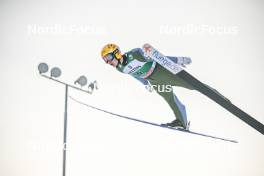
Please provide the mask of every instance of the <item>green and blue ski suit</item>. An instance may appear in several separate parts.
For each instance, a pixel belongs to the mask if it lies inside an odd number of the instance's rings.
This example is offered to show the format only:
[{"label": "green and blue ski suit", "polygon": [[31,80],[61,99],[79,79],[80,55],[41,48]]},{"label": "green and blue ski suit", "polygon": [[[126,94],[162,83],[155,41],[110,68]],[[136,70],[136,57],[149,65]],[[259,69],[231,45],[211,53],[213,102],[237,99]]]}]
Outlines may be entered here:
[{"label": "green and blue ski suit", "polygon": [[[166,91],[161,91],[157,88],[166,86],[166,85],[183,87],[191,90],[195,90],[203,94],[224,108],[231,113],[236,116],[256,130],[263,134],[264,134],[264,125],[260,122],[236,106],[230,101],[216,90],[205,84],[200,81],[184,70],[181,71],[175,75],[170,72],[154,61],[145,56],[143,51],[139,47],[124,54],[125,62],[119,63],[117,66],[117,70],[123,73],[129,74],[141,82],[145,85],[151,84],[158,94],[163,97],[173,111],[175,115],[176,119],[180,121],[182,127],[186,128],[188,123],[187,118],[185,106],[181,103],[177,97],[173,92],[173,89],[166,89]],[[188,60],[187,57],[174,57],[166,56],[177,64],[182,64],[182,60]]]},{"label": "green and blue ski suit", "polygon": [[[192,86],[176,75],[173,74],[154,61],[149,59],[150,58],[145,57],[143,52],[139,47],[128,52],[123,55],[126,61],[125,63],[119,63],[116,68],[119,71],[123,73],[128,74],[132,76],[147,86],[150,84],[152,88],[154,88],[157,93],[164,98],[164,99],[168,104],[173,111],[176,118],[181,122],[183,127],[186,127],[188,122],[187,117],[185,106],[181,103],[177,97],[173,92],[173,88],[164,90],[164,87],[168,86],[178,86],[186,88],[191,90],[195,89]],[[178,57],[173,57],[167,56],[172,60],[177,63]]]}]

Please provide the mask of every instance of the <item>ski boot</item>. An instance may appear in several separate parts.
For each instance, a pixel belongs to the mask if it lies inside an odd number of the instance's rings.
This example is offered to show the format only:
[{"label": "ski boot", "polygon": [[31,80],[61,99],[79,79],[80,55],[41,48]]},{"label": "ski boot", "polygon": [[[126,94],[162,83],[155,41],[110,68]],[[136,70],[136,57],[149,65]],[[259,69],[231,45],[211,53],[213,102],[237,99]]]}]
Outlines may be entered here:
[{"label": "ski boot", "polygon": [[169,123],[161,124],[161,126],[163,126],[175,128],[182,129],[188,131],[189,131],[190,124],[190,120],[187,124],[185,128],[184,126],[180,120],[176,119],[174,120],[173,121]]}]

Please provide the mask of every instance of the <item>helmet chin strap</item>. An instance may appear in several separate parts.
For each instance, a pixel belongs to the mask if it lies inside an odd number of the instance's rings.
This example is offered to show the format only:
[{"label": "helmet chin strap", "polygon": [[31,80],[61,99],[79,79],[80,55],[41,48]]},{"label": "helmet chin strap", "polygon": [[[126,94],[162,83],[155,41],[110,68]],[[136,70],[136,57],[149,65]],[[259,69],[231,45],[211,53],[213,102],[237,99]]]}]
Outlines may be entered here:
[{"label": "helmet chin strap", "polygon": [[[122,55],[122,59],[119,60],[118,59],[118,63],[123,65],[127,65],[128,61],[127,57],[124,53],[124,55]],[[122,60],[122,63],[121,61]]]}]

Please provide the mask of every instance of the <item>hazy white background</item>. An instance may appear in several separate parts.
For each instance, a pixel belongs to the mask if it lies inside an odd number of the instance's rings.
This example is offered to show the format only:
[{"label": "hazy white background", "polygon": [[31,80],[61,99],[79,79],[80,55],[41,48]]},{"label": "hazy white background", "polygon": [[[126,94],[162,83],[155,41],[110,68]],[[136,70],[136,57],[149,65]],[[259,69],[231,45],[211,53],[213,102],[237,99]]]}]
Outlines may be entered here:
[{"label": "hazy white background", "polygon": [[[147,92],[142,85],[132,78],[121,74],[100,60],[100,51],[103,45],[110,42],[118,43],[123,51],[142,46],[146,42],[151,44],[167,55],[190,56],[194,61],[187,69],[191,74],[220,91],[234,103],[264,124],[263,94],[264,86],[263,82],[264,50],[263,2],[260,0],[226,1],[171,1],[167,0],[145,1],[98,0],[93,1],[0,1],[0,85],[0,176],[56,176],[62,174],[62,146],[64,97],[64,87],[38,76],[37,65],[41,62],[47,62],[50,67],[59,66],[62,70],[61,80],[72,82],[80,75],[85,74],[91,82],[96,79],[99,83],[99,90],[90,96],[70,89],[69,94],[89,104],[115,112],[159,123],[173,120],[173,114],[163,99],[156,94]],[[263,136],[206,97],[196,92],[175,88],[177,94],[186,106],[193,130],[223,137],[239,140],[238,145],[150,126],[121,119],[89,109],[69,100],[67,175],[94,175],[171,175],[262,176],[264,172],[264,143]],[[174,31],[165,33],[159,28],[166,25],[172,28],[200,27],[206,25],[214,28],[221,27],[234,28],[236,32],[226,34],[206,31],[178,33]],[[84,32],[54,32],[32,33],[30,29],[34,25],[40,27],[69,26],[89,26],[91,30]]]}]

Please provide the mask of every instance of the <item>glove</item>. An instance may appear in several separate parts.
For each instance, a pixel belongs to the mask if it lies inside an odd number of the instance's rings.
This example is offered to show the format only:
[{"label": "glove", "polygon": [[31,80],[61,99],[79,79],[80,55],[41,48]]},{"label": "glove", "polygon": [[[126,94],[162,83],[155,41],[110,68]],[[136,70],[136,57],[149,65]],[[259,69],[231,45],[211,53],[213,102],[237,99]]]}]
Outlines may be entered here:
[{"label": "glove", "polygon": [[180,66],[187,67],[185,66],[192,63],[192,62],[191,58],[187,57],[177,57],[177,64],[182,65]]}]

